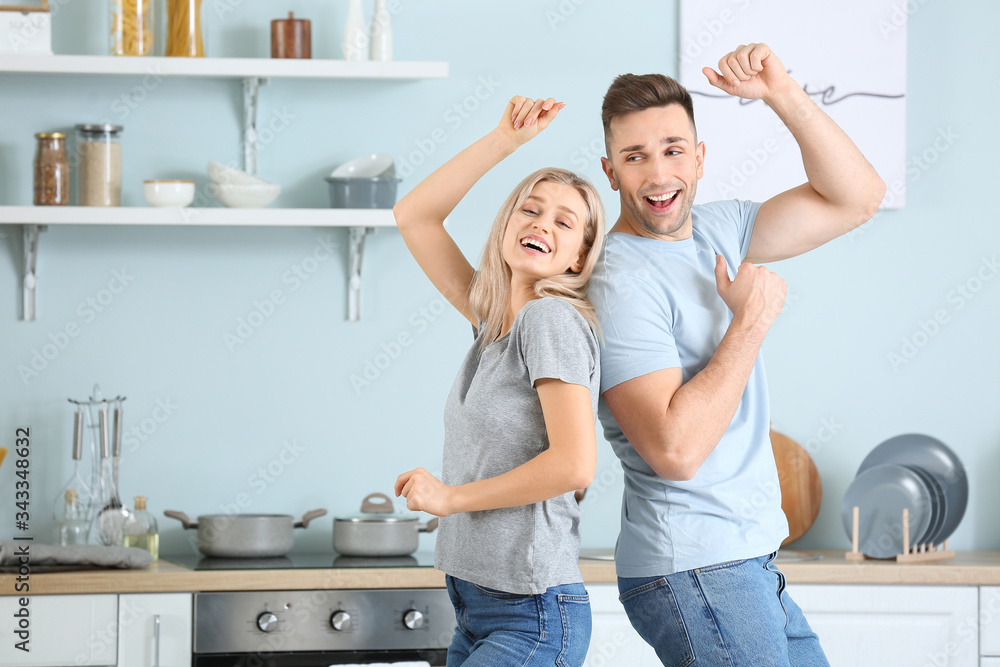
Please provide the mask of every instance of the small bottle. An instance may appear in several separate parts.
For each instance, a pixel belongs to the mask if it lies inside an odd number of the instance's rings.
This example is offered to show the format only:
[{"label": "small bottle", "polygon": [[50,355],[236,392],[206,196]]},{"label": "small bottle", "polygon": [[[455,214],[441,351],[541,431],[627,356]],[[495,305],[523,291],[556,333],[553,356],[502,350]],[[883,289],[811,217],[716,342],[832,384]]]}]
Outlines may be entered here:
[{"label": "small bottle", "polygon": [[67,205],[69,201],[69,175],[70,169],[66,149],[66,135],[59,132],[49,132],[34,134],[38,141],[34,167],[34,205]]},{"label": "small bottle", "polygon": [[370,59],[376,61],[392,61],[392,34],[390,22],[390,14],[387,8],[387,0],[376,0],[370,33],[371,37]]},{"label": "small bottle", "polygon": [[64,502],[57,505],[54,515],[58,533],[57,537],[59,545],[87,544],[89,536],[90,524],[85,507],[78,500],[78,491],[71,488],[65,491]]},{"label": "small bottle", "polygon": [[122,527],[123,546],[140,548],[150,552],[155,561],[158,557],[158,527],[154,516],[146,508],[146,498],[142,496],[136,496],[134,509],[124,523]]},{"label": "small bottle", "polygon": [[344,39],[342,46],[345,59],[349,61],[359,61],[368,60],[369,56],[368,35],[364,21],[362,9],[361,0],[350,0],[349,8],[346,23]]}]

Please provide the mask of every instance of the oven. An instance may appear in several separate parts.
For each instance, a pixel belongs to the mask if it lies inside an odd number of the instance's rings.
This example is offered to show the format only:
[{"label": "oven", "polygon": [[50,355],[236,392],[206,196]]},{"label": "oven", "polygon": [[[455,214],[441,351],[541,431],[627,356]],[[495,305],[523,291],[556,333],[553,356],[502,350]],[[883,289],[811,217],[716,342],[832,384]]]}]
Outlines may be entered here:
[{"label": "oven", "polygon": [[446,652],[455,628],[455,615],[446,589],[374,589],[358,590],[244,591],[196,593],[194,597],[194,646],[193,667],[307,667],[383,663],[412,663],[442,666],[446,665]]}]

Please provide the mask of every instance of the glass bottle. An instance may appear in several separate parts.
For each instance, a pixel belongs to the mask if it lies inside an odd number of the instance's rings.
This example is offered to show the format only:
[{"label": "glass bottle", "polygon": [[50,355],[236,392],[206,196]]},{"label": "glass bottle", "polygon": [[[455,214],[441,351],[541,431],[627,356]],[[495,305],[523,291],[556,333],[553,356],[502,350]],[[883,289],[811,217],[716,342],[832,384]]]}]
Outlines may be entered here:
[{"label": "glass bottle", "polygon": [[370,31],[371,38],[370,59],[378,61],[392,61],[392,36],[390,20],[390,14],[387,8],[387,0],[376,0]]},{"label": "glass bottle", "polygon": [[69,488],[64,492],[64,502],[57,505],[54,514],[58,533],[57,537],[59,545],[87,544],[90,530],[90,523],[86,506],[78,500],[78,493],[77,489]]},{"label": "glass bottle", "polygon": [[146,498],[142,496],[136,496],[134,509],[122,526],[123,540],[123,546],[140,548],[150,552],[155,560],[158,556],[158,527],[154,516],[146,508]]},{"label": "glass bottle", "polygon": [[165,55],[181,57],[205,57],[201,20],[201,6],[202,0],[168,0],[167,22],[168,26]]},{"label": "glass bottle", "polygon": [[77,204],[81,206],[121,206],[122,163],[120,134],[123,128],[121,126],[100,124],[77,124],[77,150],[79,154],[79,164],[77,180]]},{"label": "glass bottle", "polygon": [[349,61],[360,61],[369,59],[369,38],[363,16],[361,0],[350,0],[346,23],[344,39],[342,46],[345,59]]},{"label": "glass bottle", "polygon": [[143,56],[151,53],[154,41],[155,0],[111,0],[110,12],[111,26],[111,55]]},{"label": "glass bottle", "polygon": [[57,132],[38,133],[33,136],[38,140],[34,166],[34,205],[67,205],[69,201],[69,164],[66,149],[65,134]]}]

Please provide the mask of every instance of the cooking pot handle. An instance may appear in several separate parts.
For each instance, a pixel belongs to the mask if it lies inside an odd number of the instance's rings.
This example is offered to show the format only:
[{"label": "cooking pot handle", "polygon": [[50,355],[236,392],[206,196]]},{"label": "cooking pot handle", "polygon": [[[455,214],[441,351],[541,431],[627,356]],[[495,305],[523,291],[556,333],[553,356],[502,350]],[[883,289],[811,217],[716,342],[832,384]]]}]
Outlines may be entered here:
[{"label": "cooking pot handle", "polygon": [[197,522],[191,522],[186,514],[182,512],[171,510],[165,510],[164,513],[165,516],[179,520],[181,522],[184,529],[196,529],[198,526]]},{"label": "cooking pot handle", "polygon": [[427,524],[423,525],[418,525],[418,532],[430,533],[437,529],[439,521],[439,518],[435,517],[434,519],[430,520]]},{"label": "cooking pot handle", "polygon": [[[362,513],[394,513],[393,502],[386,494],[378,492],[374,492],[365,497],[360,508]],[[380,499],[382,502],[372,502],[373,499]]]},{"label": "cooking pot handle", "polygon": [[293,524],[293,528],[306,528],[312,520],[327,514],[327,509],[316,509],[306,513],[301,520]]}]

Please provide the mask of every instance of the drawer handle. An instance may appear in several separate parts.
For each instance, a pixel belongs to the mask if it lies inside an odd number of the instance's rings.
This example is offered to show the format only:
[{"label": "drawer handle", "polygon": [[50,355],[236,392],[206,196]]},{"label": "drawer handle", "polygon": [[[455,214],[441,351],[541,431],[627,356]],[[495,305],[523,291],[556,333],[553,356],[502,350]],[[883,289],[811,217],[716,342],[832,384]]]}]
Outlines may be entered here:
[{"label": "drawer handle", "polygon": [[156,614],[153,619],[154,627],[154,658],[153,667],[160,667],[160,629],[161,625],[160,620],[160,615]]}]

